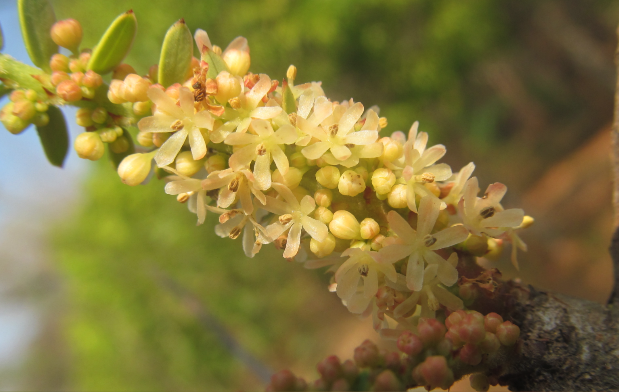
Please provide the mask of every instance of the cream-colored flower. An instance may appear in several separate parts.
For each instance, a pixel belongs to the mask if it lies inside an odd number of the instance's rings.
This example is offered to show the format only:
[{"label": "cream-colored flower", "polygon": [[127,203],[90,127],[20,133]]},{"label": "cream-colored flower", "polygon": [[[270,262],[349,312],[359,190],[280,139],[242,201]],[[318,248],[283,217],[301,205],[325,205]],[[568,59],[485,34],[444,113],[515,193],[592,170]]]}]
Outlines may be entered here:
[{"label": "cream-colored flower", "polygon": [[[365,250],[358,248],[350,248],[342,253],[342,257],[350,257],[339,268],[334,276],[337,283],[337,294],[342,300],[346,301],[349,309],[355,313],[360,313],[364,311],[371,299],[375,296],[381,281],[385,278],[394,282],[397,280],[397,273],[393,265],[394,261],[389,261],[384,259],[376,252]],[[361,284],[362,290],[357,287]]]},{"label": "cream-colored flower", "polygon": [[521,225],[524,218],[524,211],[521,209],[512,209],[504,210],[500,203],[507,190],[506,186],[500,183],[496,183],[489,185],[483,198],[477,198],[479,191],[478,181],[476,177],[472,177],[466,182],[463,192],[463,196],[458,205],[458,213],[462,220],[465,227],[474,235],[486,234],[492,237],[497,237],[503,234],[510,228],[515,228]]},{"label": "cream-colored flower", "polygon": [[[259,252],[263,245],[272,242],[272,239],[267,236],[265,228],[258,222],[267,212],[259,207],[259,205],[255,205],[253,215],[245,215],[244,210],[235,210],[225,211],[221,216],[227,215],[232,217],[215,226],[215,233],[222,238],[230,238],[235,239],[243,233],[242,241],[243,249],[246,256],[252,258]],[[220,216],[220,222],[223,220]],[[253,204],[257,204],[255,200]]]},{"label": "cream-colored flower", "polygon": [[470,163],[462,168],[455,176],[454,180],[453,185],[448,194],[448,195],[441,199],[445,203],[450,205],[457,206],[463,194],[463,190],[466,183],[472,174],[475,168],[474,162],[470,162]]},{"label": "cream-colored flower", "polygon": [[163,91],[157,88],[151,88],[147,91],[148,96],[157,107],[153,116],[143,118],[139,121],[138,126],[141,132],[160,133],[167,133],[174,132],[172,136],[163,144],[155,156],[155,160],[160,168],[173,162],[186,140],[189,139],[192,155],[195,160],[201,159],[205,156],[207,151],[206,144],[208,143],[200,129],[209,130],[213,128],[213,119],[208,111],[204,111],[196,113],[194,109],[194,97],[189,89],[182,86],[179,90],[179,107],[175,101]]},{"label": "cream-colored flower", "polygon": [[[301,152],[309,159],[317,159],[324,156],[327,151],[330,151],[338,165],[346,163],[347,167],[355,166],[352,162],[358,161],[359,157],[364,157],[363,148],[357,150],[355,155],[350,149],[356,146],[365,146],[370,145],[376,142],[378,138],[378,117],[375,112],[368,113],[368,117],[359,131],[354,131],[356,125],[363,113],[364,109],[362,103],[355,103],[349,107],[342,105],[336,105],[333,110],[333,113],[322,121],[319,126],[306,126],[302,128],[304,132],[319,140],[319,141],[304,148]],[[380,145],[380,154],[382,154],[382,142]]]},{"label": "cream-colored flower", "polygon": [[285,250],[283,256],[286,258],[291,258],[295,256],[299,250],[301,234],[303,228],[312,238],[322,242],[327,237],[328,229],[325,224],[309,216],[313,212],[316,207],[314,199],[310,196],[306,196],[299,202],[290,189],[282,184],[276,183],[272,183],[273,188],[279,193],[283,200],[267,196],[264,209],[279,216],[279,221],[272,224],[267,227],[267,235],[271,238],[275,239],[289,229]]},{"label": "cream-colored flower", "polygon": [[227,136],[224,143],[235,146],[243,145],[245,146],[238,150],[230,157],[229,163],[231,168],[235,168],[244,167],[255,161],[253,174],[258,188],[262,190],[270,189],[271,183],[271,162],[274,161],[280,173],[284,175],[288,172],[289,166],[288,158],[282,148],[283,145],[294,143],[297,139],[297,134],[294,128],[290,125],[285,125],[274,131],[270,123],[264,120],[253,120],[251,125],[256,134],[246,133],[232,133]]},{"label": "cream-colored flower", "polygon": [[400,243],[388,245],[378,251],[383,259],[393,262],[408,257],[406,280],[408,288],[414,291],[418,291],[422,288],[425,267],[425,263],[438,265],[438,275],[441,282],[447,286],[450,286],[457,282],[458,274],[454,266],[433,251],[452,246],[465,240],[469,232],[462,226],[452,226],[431,235],[440,210],[440,201],[434,197],[425,197],[421,199],[416,231],[395,211],[390,211],[387,216],[390,229],[398,235]]},{"label": "cream-colored flower", "polygon": [[248,215],[252,214],[254,207],[251,197],[252,193],[263,205],[266,201],[265,195],[255,186],[255,181],[251,172],[246,168],[239,168],[236,170],[231,168],[210,173],[206,179],[202,181],[203,188],[207,191],[220,189],[217,201],[217,205],[222,208],[227,208],[237,200],[237,196],[241,204],[243,211]]}]

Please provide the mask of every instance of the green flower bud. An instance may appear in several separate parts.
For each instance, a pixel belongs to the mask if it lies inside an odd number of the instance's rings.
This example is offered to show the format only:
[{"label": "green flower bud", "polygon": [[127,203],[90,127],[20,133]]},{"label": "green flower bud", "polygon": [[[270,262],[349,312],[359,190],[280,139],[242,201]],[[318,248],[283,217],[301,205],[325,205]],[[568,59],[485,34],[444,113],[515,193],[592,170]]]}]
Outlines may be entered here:
[{"label": "green flower bud", "polygon": [[39,127],[43,127],[47,125],[49,123],[50,119],[49,115],[46,113],[39,113],[35,114],[31,120],[31,121],[35,126]]},{"label": "green flower bud", "polygon": [[85,108],[81,108],[77,110],[76,117],[76,123],[80,126],[84,127],[88,127],[94,125],[94,124],[91,117],[93,112],[89,109]]},{"label": "green flower bud", "polygon": [[326,207],[319,206],[314,212],[314,214],[315,218],[322,222],[326,224],[329,224],[333,219],[334,214]]},{"label": "green flower bud", "polygon": [[76,53],[82,40],[82,28],[79,22],[74,19],[67,19],[55,23],[51,29],[51,39],[58,45],[68,49]]},{"label": "green flower bud", "polygon": [[24,121],[29,122],[36,113],[36,109],[32,101],[26,100],[22,100],[14,103],[12,113],[13,115],[18,117]]},{"label": "green flower bud", "polygon": [[337,167],[331,166],[326,166],[316,171],[316,179],[318,183],[324,187],[329,189],[333,189],[337,188],[340,178],[340,173]]},{"label": "green flower bud", "polygon": [[153,145],[153,134],[149,132],[139,132],[137,135],[137,142],[141,145],[145,147],[152,147]]},{"label": "green flower bud", "polygon": [[338,189],[341,194],[347,196],[351,196],[353,197],[361,193],[365,190],[366,186],[364,181],[361,175],[352,170],[346,170],[341,176],[338,183]]},{"label": "green flower bud", "polygon": [[396,180],[395,174],[391,170],[387,168],[379,168],[372,173],[372,184],[375,190],[379,194],[386,194],[390,192]]},{"label": "green flower bud", "polygon": [[129,142],[127,138],[123,136],[122,136],[120,137],[119,137],[111,143],[110,144],[109,146],[112,152],[119,154],[123,153],[129,150],[130,146]]},{"label": "green flower bud", "polygon": [[299,152],[294,152],[289,158],[290,166],[292,166],[300,169],[305,167],[308,166],[308,161],[303,154]]},{"label": "green flower bud", "polygon": [[102,107],[97,107],[99,108],[93,109],[91,117],[93,122],[99,124],[104,124],[107,119],[108,115],[106,109]]},{"label": "green flower bud", "polygon": [[95,161],[101,158],[105,152],[105,148],[102,140],[100,136],[95,132],[86,132],[81,134],[76,138],[74,143],[74,147],[77,153],[80,158],[87,159]]},{"label": "green flower bud", "polygon": [[47,112],[49,108],[49,106],[47,103],[40,101],[34,104],[36,111],[41,112]]},{"label": "green flower bud", "polygon": [[197,173],[201,169],[203,165],[203,160],[194,160],[191,151],[183,151],[178,154],[175,161],[175,165],[176,169],[180,174],[190,177]]},{"label": "green flower bud", "polygon": [[208,173],[211,173],[215,171],[223,170],[227,168],[227,162],[228,164],[226,157],[220,154],[216,154],[209,157],[205,163],[205,167]]},{"label": "green flower bud", "polygon": [[360,225],[358,221],[353,214],[344,210],[340,210],[335,212],[332,220],[329,224],[329,228],[332,234],[336,237],[342,239],[347,239],[351,240],[360,238]]},{"label": "green flower bud", "polygon": [[0,120],[7,130],[13,134],[18,134],[24,131],[29,124],[29,123],[12,114],[14,103],[11,102],[4,107],[0,112]]},{"label": "green flower bud", "polygon": [[133,109],[134,113],[138,116],[144,116],[150,113],[150,112],[152,105],[150,101],[146,101],[144,102],[135,102],[133,105]]},{"label": "green flower bud", "polygon": [[144,181],[150,172],[152,164],[152,160],[155,152],[143,154],[138,153],[129,155],[123,159],[118,168],[118,173],[123,183],[124,183],[130,186],[134,186],[138,185]]}]

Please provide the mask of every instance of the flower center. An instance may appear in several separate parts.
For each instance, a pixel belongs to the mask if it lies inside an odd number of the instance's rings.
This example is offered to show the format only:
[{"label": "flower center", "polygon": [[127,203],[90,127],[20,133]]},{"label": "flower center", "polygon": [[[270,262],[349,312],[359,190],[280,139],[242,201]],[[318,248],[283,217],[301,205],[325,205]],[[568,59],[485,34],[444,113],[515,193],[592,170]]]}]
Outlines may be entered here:
[{"label": "flower center", "polygon": [[184,127],[183,121],[179,120],[176,120],[175,122],[171,124],[170,128],[174,130],[175,131],[179,131],[183,129]]},{"label": "flower center", "polygon": [[358,267],[358,271],[362,277],[367,277],[369,270],[369,268],[367,264],[364,264]]},{"label": "flower center", "polygon": [[490,206],[485,208],[480,211],[480,215],[485,219],[494,216],[495,212],[496,212],[494,207],[492,206]]},{"label": "flower center", "polygon": [[429,234],[425,236],[423,240],[426,247],[429,247],[433,245],[437,242],[437,239],[431,235]]}]

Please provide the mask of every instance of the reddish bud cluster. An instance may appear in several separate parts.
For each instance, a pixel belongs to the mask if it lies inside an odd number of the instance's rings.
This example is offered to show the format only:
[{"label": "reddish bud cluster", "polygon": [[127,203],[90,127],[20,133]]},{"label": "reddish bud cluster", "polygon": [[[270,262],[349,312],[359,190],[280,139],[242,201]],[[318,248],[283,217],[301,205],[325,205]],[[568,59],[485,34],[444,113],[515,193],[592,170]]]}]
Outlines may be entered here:
[{"label": "reddish bud cluster", "polygon": [[423,386],[428,390],[436,388],[448,389],[454,383],[454,376],[452,371],[448,365],[445,356],[431,356],[426,358],[424,362],[423,362],[414,369],[412,373],[413,377],[418,384]]}]

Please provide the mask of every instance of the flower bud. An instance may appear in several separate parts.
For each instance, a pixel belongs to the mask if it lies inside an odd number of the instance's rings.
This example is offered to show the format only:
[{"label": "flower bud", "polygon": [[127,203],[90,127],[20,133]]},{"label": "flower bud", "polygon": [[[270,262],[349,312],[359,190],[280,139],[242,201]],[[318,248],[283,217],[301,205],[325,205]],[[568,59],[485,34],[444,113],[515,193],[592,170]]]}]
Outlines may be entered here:
[{"label": "flower bud", "polygon": [[14,103],[12,111],[12,114],[17,117],[26,122],[29,122],[36,113],[36,109],[32,101],[26,100],[21,100]]},{"label": "flower bud", "polygon": [[121,80],[121,81],[125,79],[129,74],[135,74],[136,72],[134,68],[130,65],[124,63],[119,65],[113,70],[112,79]]},{"label": "flower bud", "polygon": [[287,70],[286,75],[287,79],[292,82],[293,81],[296,79],[297,71],[297,69],[294,65],[290,65]]},{"label": "flower bud", "polygon": [[514,345],[517,341],[520,335],[520,328],[509,321],[506,321],[497,327],[496,335],[502,345],[509,346]]},{"label": "flower bud", "polygon": [[123,97],[122,89],[123,87],[123,82],[119,80],[112,80],[109,87],[108,92],[108,98],[112,103],[117,104],[121,104],[127,102]]},{"label": "flower bud", "polygon": [[316,179],[319,184],[326,188],[330,189],[334,189],[338,186],[340,178],[340,173],[336,166],[326,166],[316,171]]},{"label": "flower bud", "polygon": [[47,125],[49,122],[49,115],[46,113],[39,112],[30,120],[35,126],[40,127]]},{"label": "flower bud", "polygon": [[384,241],[386,237],[384,235],[380,234],[379,234],[373,238],[371,242],[371,249],[375,251],[376,251],[380,250],[383,246],[383,241]]},{"label": "flower bud", "polygon": [[365,218],[360,224],[360,232],[361,238],[366,239],[371,239],[380,233],[380,228],[378,224],[374,219],[370,218]]},{"label": "flower bud", "polygon": [[130,145],[128,140],[126,137],[122,136],[117,138],[111,143],[109,145],[111,151],[117,154],[120,154],[125,152],[129,150]]},{"label": "flower bud", "polygon": [[86,71],[92,55],[90,49],[82,51],[79,55],[79,62],[80,62],[84,72],[85,71]]},{"label": "flower bud", "polygon": [[473,366],[477,365],[481,362],[482,358],[482,353],[480,349],[475,345],[470,343],[466,343],[462,348],[459,353],[459,359],[465,363]]},{"label": "flower bud", "polygon": [[58,45],[68,49],[76,53],[82,40],[82,28],[79,22],[74,19],[67,19],[56,22],[51,29],[51,39]]},{"label": "flower bud", "polygon": [[483,353],[487,353],[490,354],[498,351],[501,345],[499,340],[494,333],[486,332],[484,340],[478,344]]},{"label": "flower bud", "polygon": [[138,153],[129,155],[123,159],[118,168],[118,173],[123,183],[124,183],[130,186],[136,186],[143,182],[147,177],[150,172],[154,153],[153,152],[144,154]]},{"label": "flower bud", "polygon": [[76,84],[81,86],[84,75],[84,73],[82,72],[75,72],[70,75],[70,79],[74,81]]},{"label": "flower bud", "polygon": [[67,72],[69,71],[69,58],[66,56],[62,54],[57,53],[52,56],[50,60],[50,67],[52,71],[56,71]]},{"label": "flower bud", "polygon": [[74,147],[77,153],[80,158],[87,159],[95,161],[101,158],[105,152],[105,148],[102,140],[100,136],[95,132],[84,132],[77,136],[74,143]]},{"label": "flower bud", "polygon": [[333,219],[334,214],[326,207],[319,206],[314,212],[314,214],[315,218],[322,222],[326,224],[329,224]]},{"label": "flower bud", "polygon": [[4,107],[0,112],[0,120],[7,130],[13,134],[18,134],[25,130],[29,123],[12,114],[14,103],[11,102]]},{"label": "flower bud", "polygon": [[329,228],[332,234],[336,237],[343,239],[347,239],[351,240],[360,238],[360,225],[358,221],[353,214],[345,210],[340,210],[335,212],[333,216],[333,220],[329,224]]},{"label": "flower bud", "polygon": [[65,80],[58,84],[56,88],[56,93],[64,100],[68,102],[73,102],[78,101],[82,99],[82,92],[80,87],[75,81],[71,80]]},{"label": "flower bud", "polygon": [[488,243],[488,250],[484,257],[490,260],[495,261],[499,259],[502,253],[504,246],[503,240],[500,239],[488,238],[487,245]]},{"label": "flower bud", "polygon": [[520,228],[525,229],[533,225],[534,221],[535,221],[533,217],[526,215],[525,215],[522,222],[520,226]]},{"label": "flower bud", "polygon": [[227,65],[231,73],[236,76],[243,76],[248,72],[250,65],[250,51],[246,38],[242,37],[238,37],[232,41],[225,50],[221,56]]},{"label": "flower bud", "polygon": [[358,368],[352,360],[348,359],[349,360],[344,361],[342,365],[342,369],[344,376],[347,380],[352,381],[356,379],[359,373],[359,369]]},{"label": "flower bud", "polygon": [[435,344],[442,340],[445,334],[446,330],[443,324],[442,324],[437,320],[433,318],[420,318],[417,328],[419,337],[423,342],[426,346]]},{"label": "flower bud", "polygon": [[98,124],[104,124],[106,121],[108,116],[107,111],[106,109],[102,107],[98,107],[92,111],[92,121]]},{"label": "flower bud", "polygon": [[407,207],[407,186],[403,184],[398,184],[393,187],[391,191],[388,195],[388,204],[393,208],[403,208]]},{"label": "flower bud", "polygon": [[372,389],[374,391],[397,391],[402,390],[402,385],[400,381],[397,377],[392,370],[386,369],[376,376]]},{"label": "flower bud", "polygon": [[136,74],[128,74],[124,80],[123,85],[124,88],[121,90],[123,93],[122,97],[127,101],[131,102],[144,101],[148,101],[147,91],[151,84],[149,80],[140,76]]},{"label": "flower bud", "polygon": [[308,166],[308,161],[305,157],[301,152],[294,152],[289,158],[290,166],[292,166],[300,169],[305,167]]},{"label": "flower bud", "polygon": [[386,194],[390,192],[396,180],[395,174],[389,169],[385,168],[379,168],[372,173],[372,179],[371,177],[372,184],[375,190],[379,194]]},{"label": "flower bud", "polygon": [[154,145],[153,142],[153,134],[149,132],[138,132],[138,133],[136,138],[139,145],[146,147],[151,147]]},{"label": "flower bud", "polygon": [[352,170],[346,170],[341,176],[338,183],[338,189],[341,194],[347,196],[351,196],[353,197],[361,193],[365,190],[366,186],[364,180],[359,174]]},{"label": "flower bud", "polygon": [[285,175],[282,175],[278,169],[275,170],[272,175],[272,181],[275,182],[281,183],[285,185],[292,190],[298,186],[302,180],[303,174],[299,169],[294,167],[290,167],[288,171]]},{"label": "flower bud", "polygon": [[207,160],[206,159],[205,167],[208,173],[212,173],[212,172],[226,169],[227,165],[227,161],[225,157],[222,155],[218,154],[216,155],[209,156]]},{"label": "flower bud", "polygon": [[183,151],[178,154],[175,161],[175,167],[177,171],[181,174],[185,176],[190,177],[197,173],[203,166],[203,160],[194,160],[191,151]]},{"label": "flower bud", "polygon": [[53,86],[57,86],[63,81],[71,79],[69,74],[65,72],[61,71],[54,71],[53,73],[52,71],[51,79],[50,79]]},{"label": "flower bud", "polygon": [[157,147],[161,147],[165,141],[167,141],[170,136],[170,133],[164,133],[158,132],[153,134],[153,144]]},{"label": "flower bud", "polygon": [[503,318],[498,314],[493,312],[488,314],[484,317],[484,324],[486,331],[490,332],[495,333],[499,325],[503,324]]},{"label": "flower bud", "polygon": [[70,59],[69,64],[69,68],[70,72],[74,73],[75,72],[82,72],[85,70],[82,64],[79,60],[74,58],[75,59]]},{"label": "flower bud", "polygon": [[360,175],[364,183],[367,184],[367,181],[369,177],[369,173],[366,167],[362,166],[359,166],[354,169],[354,171],[359,175]]},{"label": "flower bud", "polygon": [[404,331],[400,336],[397,341],[397,346],[399,350],[403,352],[412,357],[420,354],[423,349],[423,343],[420,338],[409,331]]},{"label": "flower bud", "polygon": [[481,373],[475,373],[470,376],[470,384],[473,389],[478,392],[486,392],[489,390],[490,386],[488,378],[485,374]]},{"label": "flower bud", "polygon": [[225,71],[223,71],[218,74],[216,78],[217,86],[217,92],[215,95],[215,97],[220,104],[224,105],[231,99],[238,96],[241,92],[241,82],[240,78],[236,77]]},{"label": "flower bud", "polygon": [[463,319],[466,315],[466,314],[463,310],[460,310],[453,312],[446,318],[445,322],[445,326],[450,329],[453,327],[460,325]]},{"label": "flower bud", "polygon": [[86,87],[90,88],[95,89],[101,86],[103,82],[102,76],[98,74],[91,70],[88,70],[84,75],[83,79],[82,80],[82,84]]},{"label": "flower bud", "polygon": [[464,242],[460,246],[462,250],[474,256],[480,257],[486,254],[488,250],[488,240],[485,235],[479,236],[474,235],[470,234]]},{"label": "flower bud", "polygon": [[380,356],[379,351],[377,346],[369,340],[365,340],[361,345],[355,348],[354,353],[354,360],[357,366],[362,368],[365,367],[371,367],[377,365],[380,361]]},{"label": "flower bud", "polygon": [[270,386],[274,392],[281,392],[294,391],[297,378],[294,375],[290,370],[286,369],[287,370],[282,370],[272,375],[270,381]]},{"label": "flower bud", "polygon": [[445,357],[441,356],[431,356],[426,358],[424,362],[416,367],[413,371],[413,377],[419,384],[424,386],[429,390],[436,388],[449,389],[454,381],[453,371],[449,368]]},{"label": "flower bud", "polygon": [[331,383],[338,379],[343,375],[340,360],[337,356],[331,355],[319,363],[318,362],[317,369],[322,377],[327,383]]},{"label": "flower bud", "polygon": [[389,137],[385,137],[380,140],[383,144],[383,151],[382,160],[391,162],[401,157],[403,153],[403,147],[402,143]]},{"label": "flower bud", "polygon": [[317,256],[315,257],[321,258],[325,257],[329,255],[334,251],[336,243],[335,237],[329,233],[325,239],[321,242],[320,242],[313,238],[311,238],[310,243],[310,250]]},{"label": "flower bud", "polygon": [[93,125],[94,123],[92,120],[92,111],[89,109],[85,108],[81,108],[77,110],[76,115],[76,121],[77,125],[84,127],[88,127]]}]

